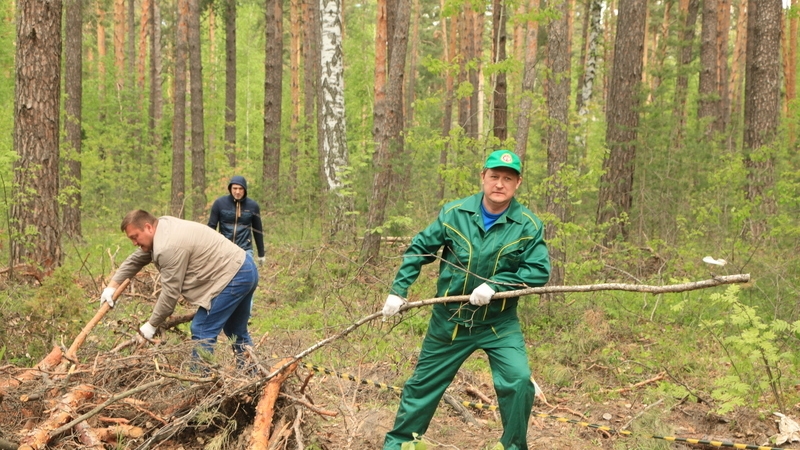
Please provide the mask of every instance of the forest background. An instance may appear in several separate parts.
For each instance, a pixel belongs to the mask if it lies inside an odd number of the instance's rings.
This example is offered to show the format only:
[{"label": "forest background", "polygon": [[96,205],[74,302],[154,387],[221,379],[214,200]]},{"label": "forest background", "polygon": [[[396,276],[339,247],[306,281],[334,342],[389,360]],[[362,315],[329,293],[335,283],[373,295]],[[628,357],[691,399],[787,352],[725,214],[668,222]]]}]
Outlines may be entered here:
[{"label": "forest background", "polygon": [[[655,296],[636,294],[563,294],[531,299],[521,313],[543,385],[592,389],[584,369],[599,361],[614,370],[596,383],[628,384],[668,366],[689,379],[696,392],[672,378],[657,388],[678,397],[705,392],[719,414],[743,407],[789,412],[798,400],[798,291],[800,218],[800,160],[797,149],[797,8],[776,0],[610,0],[526,1],[406,0],[367,2],[128,0],[16,0],[0,4],[0,103],[14,106],[0,112],[0,254],[8,264],[0,314],[40,317],[53,328],[34,329],[24,343],[10,338],[12,329],[0,330],[0,359],[19,365],[35,364],[58,334],[74,334],[88,313],[85,300],[96,296],[104,278],[131,248],[117,226],[124,213],[136,207],[204,222],[212,203],[235,173],[248,178],[248,195],[261,204],[269,261],[258,296],[275,310],[256,317],[259,330],[315,330],[319,337],[380,308],[400,256],[396,243],[422,229],[445,201],[476,192],[481,164],[491,149],[511,148],[524,160],[524,181],[517,198],[544,219],[554,265],[552,285],[616,282],[662,285],[729,273],[750,273],[753,280],[744,287]],[[356,355],[379,359],[374,340],[418,341],[425,328],[425,311],[405,318],[391,334],[363,335]],[[433,291],[433,273],[421,279],[413,296],[421,299]],[[77,285],[85,296],[80,302],[60,290]],[[706,254],[728,261],[723,268],[702,263]],[[34,303],[50,293],[61,299],[43,308]],[[350,366],[359,358],[336,353],[338,364]],[[619,342],[651,342],[623,352]],[[395,376],[408,375],[404,362]]]}]

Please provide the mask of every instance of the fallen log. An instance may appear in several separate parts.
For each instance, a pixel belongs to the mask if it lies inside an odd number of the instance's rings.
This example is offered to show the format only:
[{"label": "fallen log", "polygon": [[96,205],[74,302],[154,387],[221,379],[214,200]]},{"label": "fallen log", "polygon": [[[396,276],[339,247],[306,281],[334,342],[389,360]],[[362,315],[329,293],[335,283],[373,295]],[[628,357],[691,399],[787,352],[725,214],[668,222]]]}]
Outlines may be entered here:
[{"label": "fallen log", "polygon": [[5,395],[5,389],[16,387],[25,382],[34,380],[43,372],[47,372],[52,370],[60,364],[63,358],[63,354],[62,349],[58,346],[54,346],[50,353],[33,368],[29,369],[25,369],[21,375],[12,377],[4,380],[0,380],[0,395]]},{"label": "fallen log", "polygon": [[[276,376],[269,381],[262,391],[262,395],[257,405],[250,442],[250,450],[268,450],[270,441],[270,433],[274,411],[274,404],[278,397],[282,383],[292,373],[296,370],[298,364],[297,362],[290,364]],[[286,358],[277,364],[281,365],[292,358]]]},{"label": "fallen log", "polygon": [[133,439],[141,438],[144,434],[144,428],[126,424],[118,424],[110,427],[95,429],[95,433],[100,440],[104,442],[116,442],[120,436]]},{"label": "fallen log", "polygon": [[19,450],[37,450],[45,448],[55,435],[52,431],[67,423],[74,414],[75,408],[83,402],[91,398],[94,394],[93,387],[89,385],[83,384],[76,387],[62,397],[52,409],[51,416],[45,421],[37,427],[25,433],[20,441]]}]

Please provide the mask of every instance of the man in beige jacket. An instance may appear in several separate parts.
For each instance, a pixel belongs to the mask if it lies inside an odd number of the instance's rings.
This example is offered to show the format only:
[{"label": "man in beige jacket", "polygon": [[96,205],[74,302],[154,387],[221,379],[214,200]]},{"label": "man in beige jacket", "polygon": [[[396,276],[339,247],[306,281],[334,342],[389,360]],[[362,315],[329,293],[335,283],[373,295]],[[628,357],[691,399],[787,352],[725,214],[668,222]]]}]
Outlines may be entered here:
[{"label": "man in beige jacket", "polygon": [[138,249],[122,263],[101,296],[101,302],[107,302],[113,307],[112,295],[116,287],[123,281],[134,276],[146,265],[152,262],[161,274],[161,291],[150,318],[139,329],[143,338],[152,339],[157,329],[172,314],[181,294],[189,304],[199,307],[191,325],[192,340],[198,340],[200,349],[211,352],[221,330],[235,341],[233,348],[239,358],[252,342],[247,326],[252,299],[258,282],[258,272],[252,257],[238,246],[205,225],[168,216],[156,217],[142,209],[128,212],[121,224],[121,229]]}]

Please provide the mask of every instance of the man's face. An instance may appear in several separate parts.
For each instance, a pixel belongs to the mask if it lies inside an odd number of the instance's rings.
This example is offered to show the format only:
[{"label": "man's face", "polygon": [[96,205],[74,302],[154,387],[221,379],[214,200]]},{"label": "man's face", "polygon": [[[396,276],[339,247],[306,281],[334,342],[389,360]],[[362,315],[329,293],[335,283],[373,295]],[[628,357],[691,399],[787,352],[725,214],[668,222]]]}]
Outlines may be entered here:
[{"label": "man's face", "polygon": [[143,228],[139,228],[134,224],[129,224],[125,230],[127,236],[135,246],[139,247],[143,252],[152,252],[153,240],[155,231],[155,227],[151,224],[146,223]]},{"label": "man's face", "polygon": [[230,188],[230,191],[233,196],[236,200],[241,200],[245,194],[245,190],[243,186],[236,184],[232,184]]},{"label": "man's face", "polygon": [[520,175],[512,169],[503,167],[492,169],[485,169],[481,174],[484,197],[484,206],[489,212],[496,213],[501,212],[507,207],[521,183],[522,179]]}]

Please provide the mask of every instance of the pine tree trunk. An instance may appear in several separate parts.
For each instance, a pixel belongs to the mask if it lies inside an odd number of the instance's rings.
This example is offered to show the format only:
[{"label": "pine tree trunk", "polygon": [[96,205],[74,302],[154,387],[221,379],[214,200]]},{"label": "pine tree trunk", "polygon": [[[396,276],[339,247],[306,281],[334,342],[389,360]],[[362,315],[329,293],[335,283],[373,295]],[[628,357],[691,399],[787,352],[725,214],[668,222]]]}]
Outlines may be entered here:
[{"label": "pine tree trunk", "polygon": [[100,105],[100,113],[98,119],[102,124],[105,120],[105,115],[103,106],[105,97],[106,70],[105,63],[105,59],[107,55],[106,38],[105,15],[102,5],[98,2],[96,9],[96,26],[97,48],[97,75],[98,81],[97,85],[98,93],[98,97]]},{"label": "pine tree trunk", "polygon": [[[382,107],[382,121],[374,123],[374,134],[376,141],[376,149],[373,155],[373,179],[367,223],[367,232],[363,241],[360,256],[361,261],[373,261],[377,258],[380,248],[380,233],[373,231],[384,223],[387,199],[390,191],[393,177],[392,163],[402,155],[404,143],[403,130],[403,93],[410,15],[410,0],[397,0],[395,4],[393,33],[390,44],[387,87],[385,100]],[[376,111],[376,121],[378,116]]]},{"label": "pine tree trunk", "polygon": [[10,218],[11,224],[10,267],[22,263],[37,265],[48,274],[62,264],[61,231],[58,202],[60,111],[60,95],[62,35],[62,2],[58,0],[18,0],[17,5],[17,32],[15,66],[15,90],[13,144],[18,158],[13,164],[14,175],[13,196]]},{"label": "pine tree trunk", "polygon": [[280,175],[281,126],[283,49],[283,27],[282,0],[266,0],[265,5],[265,28],[266,32],[265,59],[264,127],[263,146],[263,167],[262,171],[264,191],[264,206],[268,211],[272,206],[272,200],[274,196],[269,194],[267,187],[271,189],[279,185]]},{"label": "pine tree trunk", "polygon": [[598,55],[597,51],[599,38],[602,32],[601,23],[602,4],[601,0],[590,0],[590,6],[589,13],[590,17],[589,24],[589,32],[587,38],[587,55],[585,67],[580,86],[579,93],[580,100],[579,105],[579,112],[582,116],[588,113],[588,105],[592,97],[594,83],[597,71],[598,59]]},{"label": "pine tree trunk", "polygon": [[719,118],[717,122],[717,128],[719,132],[724,133],[727,129],[730,123],[730,105],[728,87],[728,76],[729,70],[728,66],[729,54],[728,50],[730,29],[730,18],[731,0],[719,0],[717,44],[717,49],[718,61],[716,65],[718,70],[717,76],[718,96],[718,110]]},{"label": "pine tree trunk", "polygon": [[[448,69],[445,74],[445,85],[442,126],[442,135],[444,143],[440,152],[439,164],[442,169],[447,166],[448,157],[448,153],[451,147],[450,134],[452,128],[453,116],[454,90],[454,80],[453,71],[454,57],[457,46],[457,25],[458,13],[448,17],[443,17],[441,23],[442,28],[444,60],[448,64]],[[438,173],[438,200],[443,200],[445,193],[445,181],[440,170]],[[444,0],[440,0],[440,7],[444,9]]]},{"label": "pine tree trunk", "polygon": [[163,111],[162,78],[161,79],[162,61],[161,36],[161,21],[160,8],[156,0],[151,0],[150,5],[150,14],[153,19],[150,22],[151,29],[150,50],[150,97],[149,116],[150,120],[149,127],[151,131],[152,141],[154,148],[154,179],[158,179],[158,162],[157,154],[160,152],[161,140],[157,130],[162,118]]},{"label": "pine tree trunk", "polygon": [[182,218],[185,212],[186,189],[185,176],[186,140],[186,96],[187,74],[188,44],[188,27],[187,20],[189,12],[188,0],[176,0],[177,6],[177,21],[174,51],[174,60],[175,68],[172,143],[173,154],[172,161],[171,194],[171,215]]},{"label": "pine tree trunk", "polygon": [[61,190],[66,196],[66,202],[63,208],[63,233],[72,238],[81,238],[81,164],[80,160],[81,148],[82,104],[82,71],[83,67],[82,54],[82,22],[83,0],[66,0],[64,4],[65,12],[65,40],[64,44],[65,66],[64,74],[65,102],[65,171],[61,185]]},{"label": "pine tree trunk", "polygon": [[298,179],[297,173],[298,169],[299,148],[301,144],[300,133],[301,97],[301,71],[300,67],[302,46],[301,9],[301,0],[290,0],[290,85],[291,109],[289,147],[290,155],[288,184],[289,192],[289,198],[294,199],[296,186]]},{"label": "pine tree trunk", "polygon": [[199,0],[189,0],[189,8],[187,20],[188,61],[189,65],[191,126],[192,210],[192,220],[198,221],[203,217],[206,205],[205,155],[204,106],[201,47],[200,36],[200,9]]},{"label": "pine tree trunk", "polygon": [[115,63],[117,83],[117,89],[120,90],[124,87],[125,79],[124,80],[125,68],[125,0],[114,0],[114,47]]},{"label": "pine tree trunk", "polygon": [[718,0],[703,0],[703,10],[700,57],[699,95],[698,118],[702,127],[704,127],[704,134],[709,135],[719,131],[719,102],[718,69],[717,65],[719,61],[717,36],[718,32]]},{"label": "pine tree trunk", "polygon": [[[526,160],[527,146],[530,124],[530,117],[533,101],[533,92],[536,75],[536,67],[538,47],[538,21],[530,20],[526,23],[527,29],[525,43],[525,50],[523,76],[521,95],[522,95],[517,118],[515,139],[516,143],[515,152],[520,158],[524,164]],[[529,7],[527,12],[531,13],[539,10],[539,0],[528,0]]]},{"label": "pine tree trunk", "polygon": [[[738,134],[739,125],[743,107],[743,97],[745,65],[747,34],[747,0],[741,0],[738,6],[738,12],[736,22],[736,35],[733,52],[730,78],[729,83],[731,118],[731,129],[729,134],[733,135]],[[729,144],[729,150],[733,149],[732,144]]]},{"label": "pine tree trunk", "polygon": [[684,131],[686,124],[686,104],[688,92],[688,85],[690,66],[693,53],[693,46],[695,31],[695,26],[699,9],[700,0],[681,0],[679,5],[680,11],[680,15],[683,25],[679,34],[681,35],[678,48],[678,54],[677,75],[673,113],[677,119],[675,128],[673,132],[673,147],[678,148],[682,147],[685,133]]},{"label": "pine tree trunk", "polygon": [[224,146],[229,166],[232,168],[236,167],[236,121],[237,117],[236,110],[236,92],[237,84],[236,79],[237,73],[236,62],[236,19],[237,13],[236,6],[237,0],[226,0],[225,5],[226,47],[225,51],[226,71],[225,112],[225,125],[224,130],[225,142]]},{"label": "pine tree trunk", "polygon": [[743,141],[745,166],[748,170],[746,192],[747,200],[758,204],[760,213],[751,220],[751,236],[756,239],[767,232],[766,219],[775,211],[775,200],[769,192],[774,183],[774,173],[775,155],[771,147],[777,136],[780,113],[780,42],[781,4],[780,0],[748,0],[748,30],[745,83],[744,132]]},{"label": "pine tree trunk", "polygon": [[[508,133],[507,114],[507,78],[505,70],[499,70],[496,75],[495,80],[493,104],[494,113],[493,116],[493,133],[495,137],[501,141],[506,141]],[[496,64],[506,61],[506,23],[507,19],[506,4],[504,0],[493,0],[493,37],[492,44],[493,62]]]},{"label": "pine tree trunk", "polygon": [[620,0],[614,52],[614,64],[609,82],[609,90],[606,115],[607,119],[606,141],[610,151],[603,162],[603,174],[600,179],[597,224],[609,226],[603,241],[604,245],[609,245],[618,237],[627,238],[627,231],[625,221],[632,208],[632,193],[635,168],[634,164],[637,144],[637,129],[639,122],[639,92],[642,72],[646,7],[646,0]]},{"label": "pine tree trunk", "polygon": [[151,28],[150,24],[152,20],[151,17],[151,5],[154,0],[142,0],[141,5],[141,11],[139,31],[139,49],[137,61],[137,83],[141,91],[144,91],[145,85],[145,73],[146,65],[148,36]]},{"label": "pine tree trunk", "polygon": [[[570,42],[568,18],[570,14],[569,3],[565,1],[557,4],[561,16],[551,21],[548,27],[548,51],[549,73],[546,92],[548,115],[547,138],[547,154],[548,182],[545,196],[546,212],[554,218],[547,222],[545,238],[549,241],[556,241],[562,224],[568,221],[568,204],[567,189],[559,175],[567,162],[568,152],[569,109],[570,89]],[[549,283],[551,285],[564,285],[566,253],[564,244],[551,244],[549,248],[552,268]]]}]

